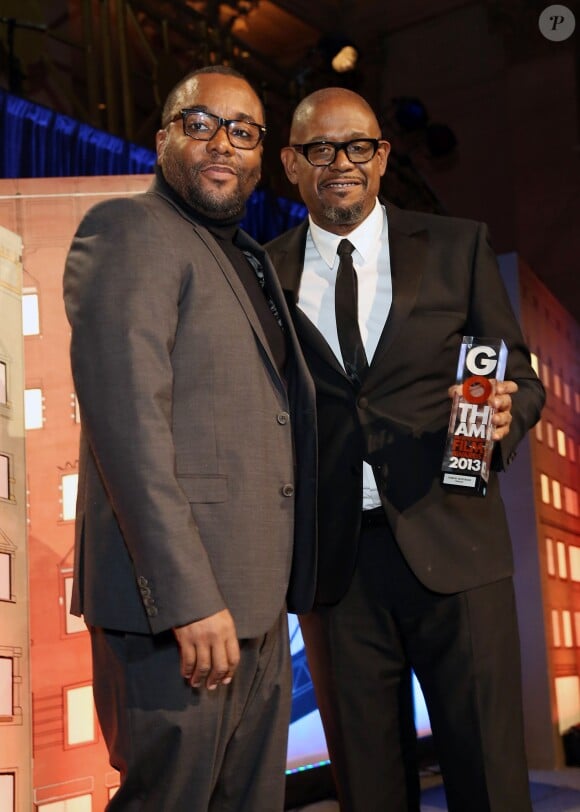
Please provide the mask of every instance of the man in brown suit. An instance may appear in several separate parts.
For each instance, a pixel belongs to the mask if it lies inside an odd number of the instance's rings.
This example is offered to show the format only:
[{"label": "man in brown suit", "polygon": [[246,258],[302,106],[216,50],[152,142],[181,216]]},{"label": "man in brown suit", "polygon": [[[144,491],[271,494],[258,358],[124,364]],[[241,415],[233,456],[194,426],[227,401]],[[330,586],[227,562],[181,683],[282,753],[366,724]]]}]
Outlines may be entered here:
[{"label": "man in brown suit", "polygon": [[315,567],[314,518],[315,442],[313,389],[276,276],[263,250],[238,227],[246,201],[260,177],[264,116],[261,101],[242,75],[222,67],[199,70],[178,84],[167,99],[157,140],[158,165],[154,182],[147,194],[104,202],[88,212],[74,237],[64,276],[65,305],[72,329],[71,360],[82,420],[73,613],[83,613],[92,636],[95,702],[113,766],[121,771],[121,786],[107,809],[138,812],[281,812],[291,685],[286,610],[308,611],[313,598]]}]

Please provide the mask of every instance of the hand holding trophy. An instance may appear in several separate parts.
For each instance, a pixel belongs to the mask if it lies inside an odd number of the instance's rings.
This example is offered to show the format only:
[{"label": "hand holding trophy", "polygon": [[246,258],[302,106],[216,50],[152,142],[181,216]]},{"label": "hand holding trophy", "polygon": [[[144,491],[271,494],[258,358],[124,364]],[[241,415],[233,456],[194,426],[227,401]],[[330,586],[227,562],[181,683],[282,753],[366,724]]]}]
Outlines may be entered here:
[{"label": "hand holding trophy", "polygon": [[492,403],[496,381],[503,381],[507,359],[507,347],[501,339],[464,336],[461,346],[457,370],[456,385],[442,467],[441,484],[446,489],[457,492],[482,496],[486,495],[493,444],[493,419],[494,409]]}]

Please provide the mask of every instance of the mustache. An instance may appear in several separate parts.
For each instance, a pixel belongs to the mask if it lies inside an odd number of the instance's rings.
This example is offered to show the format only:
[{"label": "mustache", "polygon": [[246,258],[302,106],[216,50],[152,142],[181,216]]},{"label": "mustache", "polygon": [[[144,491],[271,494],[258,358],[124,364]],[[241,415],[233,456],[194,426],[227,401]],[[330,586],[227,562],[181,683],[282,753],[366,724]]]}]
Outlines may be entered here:
[{"label": "mustache", "polygon": [[353,182],[361,184],[365,188],[368,184],[368,179],[366,175],[341,175],[337,174],[320,180],[318,184],[318,189],[323,189],[330,185],[337,183],[351,183]]},{"label": "mustache", "polygon": [[195,164],[191,169],[195,172],[199,172],[203,171],[208,168],[215,166],[222,166],[226,167],[231,170],[234,174],[238,175],[239,174],[237,166],[233,164],[230,160],[226,159],[217,159],[213,159],[205,160]]}]

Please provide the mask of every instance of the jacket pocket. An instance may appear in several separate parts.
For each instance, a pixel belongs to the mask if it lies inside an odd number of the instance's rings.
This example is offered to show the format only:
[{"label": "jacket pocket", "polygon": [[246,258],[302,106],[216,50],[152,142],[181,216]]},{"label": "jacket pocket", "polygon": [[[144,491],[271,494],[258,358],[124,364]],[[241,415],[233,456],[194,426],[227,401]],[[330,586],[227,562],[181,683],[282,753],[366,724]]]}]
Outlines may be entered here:
[{"label": "jacket pocket", "polygon": [[181,475],[177,474],[177,479],[182,489],[190,502],[211,503],[215,503],[227,501],[228,497],[228,479],[226,475],[203,476],[191,475]]}]

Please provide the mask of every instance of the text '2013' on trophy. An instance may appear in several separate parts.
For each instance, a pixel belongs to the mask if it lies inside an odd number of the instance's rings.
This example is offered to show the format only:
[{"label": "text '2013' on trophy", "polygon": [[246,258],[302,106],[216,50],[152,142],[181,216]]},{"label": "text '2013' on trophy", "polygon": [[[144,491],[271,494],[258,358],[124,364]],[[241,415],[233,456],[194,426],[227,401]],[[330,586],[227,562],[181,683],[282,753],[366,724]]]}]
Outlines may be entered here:
[{"label": "text '2013' on trophy", "polygon": [[492,431],[492,418],[494,410],[489,401],[495,390],[495,381],[503,381],[507,359],[507,347],[501,339],[484,337],[464,336],[461,345],[456,378],[457,389],[454,396],[442,468],[441,483],[444,488],[453,492],[481,496],[486,494],[493,448]]}]

